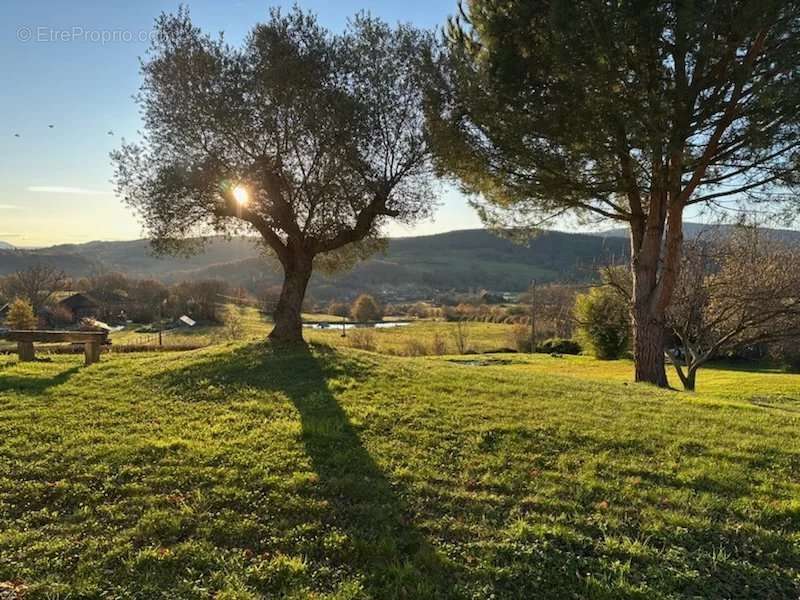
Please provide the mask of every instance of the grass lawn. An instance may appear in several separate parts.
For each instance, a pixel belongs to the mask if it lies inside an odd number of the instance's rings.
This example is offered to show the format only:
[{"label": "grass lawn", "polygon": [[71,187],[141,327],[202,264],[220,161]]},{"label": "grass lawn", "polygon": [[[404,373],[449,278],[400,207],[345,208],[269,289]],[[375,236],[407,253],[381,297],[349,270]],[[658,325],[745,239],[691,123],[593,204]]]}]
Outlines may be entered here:
[{"label": "grass lawn", "polygon": [[84,369],[77,356],[55,356],[48,362],[17,364],[15,357],[0,357],[0,579],[27,590],[26,598],[276,598],[798,598],[800,591],[800,376],[708,368],[700,373],[696,395],[631,384],[628,362],[599,362],[588,358],[508,355],[401,358],[321,345],[275,353],[267,344],[221,344],[194,352],[103,356],[103,362]]}]

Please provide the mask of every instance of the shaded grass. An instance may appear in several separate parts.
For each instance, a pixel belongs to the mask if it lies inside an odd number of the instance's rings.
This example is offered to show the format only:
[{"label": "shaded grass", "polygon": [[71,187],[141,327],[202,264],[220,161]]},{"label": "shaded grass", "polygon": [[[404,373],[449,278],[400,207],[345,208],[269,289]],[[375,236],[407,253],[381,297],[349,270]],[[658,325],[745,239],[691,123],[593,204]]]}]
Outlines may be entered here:
[{"label": "shaded grass", "polygon": [[751,402],[784,403],[800,394],[800,377],[716,369],[706,372],[705,390],[689,395],[630,384],[630,364],[571,357],[505,355],[496,361],[465,362],[469,357],[404,359],[320,346],[274,351],[269,345],[231,345],[182,354],[150,356],[113,356],[89,368],[76,369],[78,357],[54,357],[51,363],[18,364],[0,357],[0,579],[26,582],[30,597],[199,598],[316,597],[339,598],[687,598],[791,598],[800,593],[800,451],[798,415]]}]

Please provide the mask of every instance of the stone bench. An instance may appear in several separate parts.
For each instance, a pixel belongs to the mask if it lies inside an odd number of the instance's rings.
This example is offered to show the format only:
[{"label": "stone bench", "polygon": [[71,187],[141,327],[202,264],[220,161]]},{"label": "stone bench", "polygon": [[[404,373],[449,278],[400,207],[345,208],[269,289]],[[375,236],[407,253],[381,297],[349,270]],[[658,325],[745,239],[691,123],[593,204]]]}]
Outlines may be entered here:
[{"label": "stone bench", "polygon": [[8,341],[17,342],[18,353],[20,361],[26,362],[35,360],[34,343],[50,343],[67,342],[75,344],[82,344],[84,348],[85,362],[87,366],[99,361],[101,346],[107,343],[108,337],[108,332],[63,331],[26,330],[10,330],[1,336]]}]

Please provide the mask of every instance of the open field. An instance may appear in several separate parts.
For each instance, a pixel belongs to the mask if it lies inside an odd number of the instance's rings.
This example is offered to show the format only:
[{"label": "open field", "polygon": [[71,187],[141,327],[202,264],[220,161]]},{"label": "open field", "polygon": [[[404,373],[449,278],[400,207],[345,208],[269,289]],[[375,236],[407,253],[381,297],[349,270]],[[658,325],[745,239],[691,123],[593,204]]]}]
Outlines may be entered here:
[{"label": "open field", "polygon": [[[183,328],[165,331],[165,343],[174,344],[189,344],[206,345],[223,341],[226,334],[223,325],[216,325],[212,326],[198,326],[194,328]],[[242,340],[249,340],[262,339],[266,337],[273,325],[267,321],[259,311],[253,308],[243,308],[239,312],[242,323]],[[142,325],[130,325],[124,330],[110,334],[111,344],[134,344],[139,343],[146,338],[157,338],[158,333],[140,333],[135,330],[140,329]]]},{"label": "open field", "polygon": [[792,598],[800,594],[800,377],[709,368],[702,374],[700,392],[686,395],[628,383],[631,364],[586,358],[512,355],[402,358],[321,346],[279,354],[265,344],[221,344],[194,353],[111,355],[88,369],[73,355],[20,366],[12,356],[0,359],[0,580],[27,587],[28,598],[251,598],[283,596],[297,598]]},{"label": "open field", "polygon": [[[434,354],[434,340],[438,338],[446,353],[457,353],[457,322],[427,321],[423,320],[404,326],[389,328],[361,329],[357,331],[366,331],[374,340],[378,352],[387,354],[404,355],[411,353],[411,344],[420,344],[424,349],[426,354]],[[488,352],[506,349],[514,345],[511,335],[514,326],[502,324],[475,322],[464,322],[461,327],[468,350],[476,352]],[[353,342],[352,330],[347,330],[347,336],[343,338],[340,329],[333,328],[326,330],[310,330],[305,332],[306,338],[312,341],[337,346],[350,346]]]},{"label": "open field", "polygon": [[[358,330],[372,332],[378,352],[399,355],[407,354],[409,342],[414,341],[423,345],[428,353],[432,354],[434,338],[440,338],[446,352],[453,353],[457,352],[456,335],[456,324],[449,322],[420,320],[408,326],[389,328],[370,328]],[[476,353],[506,349],[513,346],[511,335],[513,326],[502,324],[470,322],[462,324],[468,348]],[[215,325],[165,331],[164,343],[168,345],[206,345],[228,341],[225,326]],[[336,325],[342,318],[331,315],[310,313],[302,315],[305,322],[326,322],[332,325],[326,330],[306,329],[303,334],[310,341],[345,347],[352,346],[352,329],[347,329],[347,335],[343,339],[341,328]],[[272,327],[272,323],[267,320],[255,309],[245,308],[240,313],[242,321],[241,337],[238,341],[251,341],[265,339]],[[157,333],[140,333],[136,331],[142,325],[132,325],[123,330],[109,334],[113,345],[141,344],[148,340],[157,340]],[[0,341],[0,349],[14,349],[16,344]],[[46,345],[41,345],[42,352],[46,352]],[[388,317],[387,322],[394,320]]]},{"label": "open field", "polygon": [[[446,353],[456,353],[458,347],[455,339],[457,325],[451,322],[420,320],[411,325],[391,328],[367,328],[358,330],[371,332],[376,344],[376,351],[388,354],[404,355],[409,353],[409,346],[412,341],[425,348],[426,354],[434,354],[434,340],[438,338]],[[468,350],[476,352],[496,351],[513,347],[512,332],[514,326],[494,323],[466,322],[462,328]],[[165,345],[192,345],[201,346],[228,341],[226,328],[220,325],[170,330],[164,333]],[[305,322],[326,322],[332,324],[329,329],[321,330],[306,328],[304,334],[307,340],[342,347],[349,347],[353,344],[352,329],[348,329],[345,338],[341,336],[341,328],[336,325],[342,318],[331,315],[309,313],[302,315]],[[273,325],[258,311],[252,308],[245,308],[239,312],[242,322],[241,335],[237,341],[252,341],[265,339]],[[136,324],[109,335],[113,345],[120,345],[156,343],[158,333],[140,333],[135,331],[143,326]],[[14,350],[17,344],[0,341],[0,350]],[[42,354],[46,353],[47,345],[38,345]],[[387,318],[386,322],[392,322],[393,318]]]}]

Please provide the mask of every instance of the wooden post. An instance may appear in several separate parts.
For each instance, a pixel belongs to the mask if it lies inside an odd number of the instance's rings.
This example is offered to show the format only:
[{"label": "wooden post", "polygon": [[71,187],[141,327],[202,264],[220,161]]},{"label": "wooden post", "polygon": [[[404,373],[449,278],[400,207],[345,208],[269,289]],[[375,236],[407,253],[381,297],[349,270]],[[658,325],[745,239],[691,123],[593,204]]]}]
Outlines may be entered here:
[{"label": "wooden post", "polygon": [[33,342],[20,341],[17,345],[18,347],[18,352],[19,360],[23,362],[29,362],[35,360],[35,355],[34,346]]},{"label": "wooden post", "polygon": [[100,347],[99,343],[93,342],[88,342],[84,344],[85,364],[87,366],[99,361],[100,353]]}]

